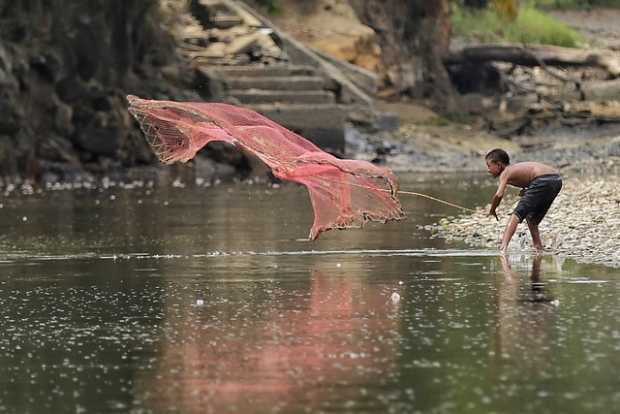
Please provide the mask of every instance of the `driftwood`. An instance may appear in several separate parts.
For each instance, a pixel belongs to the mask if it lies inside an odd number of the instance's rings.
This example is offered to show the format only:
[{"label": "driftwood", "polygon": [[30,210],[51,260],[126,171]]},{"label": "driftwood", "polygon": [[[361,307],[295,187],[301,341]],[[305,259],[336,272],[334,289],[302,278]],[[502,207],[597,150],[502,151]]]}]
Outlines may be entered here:
[{"label": "driftwood", "polygon": [[597,121],[610,122],[620,122],[620,102],[612,101],[610,102],[575,102],[565,103],[562,107],[562,112],[565,117],[579,117],[597,120]]},{"label": "driftwood", "polygon": [[564,85],[538,85],[533,89],[527,89],[521,85],[516,84],[512,85],[515,89],[536,94],[539,99],[546,99],[554,101],[589,101],[593,102],[616,101],[620,101],[620,79],[605,81],[583,81],[572,84],[568,83]]},{"label": "driftwood", "polygon": [[556,104],[540,103],[530,105],[527,112],[505,123],[513,128],[526,124],[530,125],[533,121],[548,121],[561,120],[561,122],[576,125],[584,123],[597,122],[620,122],[620,102],[614,101],[600,102],[573,101]]},{"label": "driftwood", "polygon": [[511,63],[524,66],[540,66],[544,65],[566,67],[571,66],[582,67],[587,66],[604,68],[612,77],[620,77],[620,54],[602,50],[591,50],[575,49],[552,46],[526,46],[488,44],[464,48],[450,54],[443,59],[447,65],[456,64],[490,62],[494,61]]}]

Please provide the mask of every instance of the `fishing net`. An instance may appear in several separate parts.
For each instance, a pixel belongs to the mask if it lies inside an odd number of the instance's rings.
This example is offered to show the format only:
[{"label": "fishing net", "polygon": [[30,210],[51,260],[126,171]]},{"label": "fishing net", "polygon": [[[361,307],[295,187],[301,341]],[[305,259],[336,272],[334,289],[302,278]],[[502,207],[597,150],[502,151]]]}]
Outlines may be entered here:
[{"label": "fishing net", "polygon": [[186,162],[194,157],[198,151],[211,141],[224,141],[252,154],[264,162],[278,178],[303,184],[308,189],[314,213],[314,221],[309,237],[313,241],[325,230],[360,227],[369,221],[385,222],[405,218],[397,196],[397,182],[391,171],[365,161],[341,160],[323,151],[312,143],[265,117],[248,109],[220,103],[204,103],[146,100],[131,95],[127,97],[129,104],[129,111],[138,121],[152,149],[163,163]]}]

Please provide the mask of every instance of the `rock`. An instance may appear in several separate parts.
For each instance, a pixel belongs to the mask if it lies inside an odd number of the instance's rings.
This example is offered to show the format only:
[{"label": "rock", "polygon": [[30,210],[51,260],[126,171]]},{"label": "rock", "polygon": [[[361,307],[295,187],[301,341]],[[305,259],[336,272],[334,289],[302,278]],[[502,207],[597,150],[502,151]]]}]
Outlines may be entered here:
[{"label": "rock", "polygon": [[29,63],[30,68],[40,76],[41,78],[50,83],[54,83],[61,72],[62,66],[61,61],[54,50],[48,50],[43,53],[31,57]]},{"label": "rock", "polygon": [[370,28],[360,24],[361,25],[349,28],[347,32],[340,32],[327,35],[311,43],[311,46],[335,58],[349,62],[371,71],[377,71],[380,63],[381,50],[378,44],[374,31]]},{"label": "rock", "polygon": [[[0,69],[4,74],[8,74],[11,72],[12,68],[11,60],[10,59],[7,51],[3,45],[4,44],[0,44]],[[1,82],[1,77],[0,80]]]},{"label": "rock", "polygon": [[461,96],[461,105],[465,108],[467,108],[467,112],[471,114],[482,114],[489,110],[489,108],[497,107],[497,104],[493,98],[489,97],[476,93],[468,93]]},{"label": "rock", "polygon": [[0,93],[0,115],[0,134],[13,135],[17,133],[20,129],[23,116],[19,104],[6,94],[1,92]]},{"label": "rock", "polygon": [[87,93],[87,88],[79,78],[71,76],[68,76],[58,81],[55,86],[55,90],[57,95],[63,102],[68,103],[74,103],[85,96]]},{"label": "rock", "polygon": [[72,119],[73,115],[73,109],[72,107],[61,102],[56,102],[56,112],[54,118],[54,126],[57,132],[63,136],[71,136],[74,132],[75,129],[73,125]]},{"label": "rock", "polygon": [[64,138],[58,136],[52,135],[43,140],[37,151],[37,155],[43,159],[51,162],[68,163],[74,165],[79,165],[79,157],[70,141]]},{"label": "rock", "polygon": [[615,138],[610,142],[610,143],[608,147],[608,154],[609,156],[620,157],[620,136]]},{"label": "rock", "polygon": [[222,58],[226,56],[227,52],[227,44],[219,42],[210,44],[207,48],[202,51],[200,55],[196,54],[196,56],[203,56],[207,58]]},{"label": "rock", "polygon": [[12,175],[16,173],[18,168],[14,148],[14,144],[9,136],[0,134],[0,175]]},{"label": "rock", "polygon": [[216,163],[212,160],[205,157],[196,157],[194,160],[194,166],[195,176],[205,180],[209,180],[213,178],[216,172]]},{"label": "rock", "polygon": [[259,44],[261,37],[265,37],[262,33],[258,32],[254,32],[254,33],[238,37],[233,40],[230,44],[226,46],[225,54],[230,55],[235,55],[245,53],[254,47]]},{"label": "rock", "polygon": [[83,127],[82,126],[81,132],[76,134],[74,138],[75,143],[82,149],[96,155],[111,156],[115,156],[119,147],[119,143],[120,139],[123,134],[114,119],[114,115],[104,112],[97,112],[92,114]]}]

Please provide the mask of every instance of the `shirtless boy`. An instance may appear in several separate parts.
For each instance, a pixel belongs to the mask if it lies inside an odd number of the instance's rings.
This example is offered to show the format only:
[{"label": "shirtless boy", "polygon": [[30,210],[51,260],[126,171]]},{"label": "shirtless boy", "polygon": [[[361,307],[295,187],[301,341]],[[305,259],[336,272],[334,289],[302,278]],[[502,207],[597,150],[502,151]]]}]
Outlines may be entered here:
[{"label": "shirtless boy", "polygon": [[499,183],[498,188],[492,199],[489,214],[499,220],[495,211],[502,199],[508,184],[522,188],[520,193],[521,199],[510,218],[503,235],[500,246],[500,252],[505,253],[509,243],[519,223],[526,219],[531,234],[534,248],[538,251],[542,251],[543,247],[540,236],[538,226],[562,187],[562,180],[557,169],[539,162],[522,162],[511,165],[508,154],[503,149],[493,149],[485,157],[488,172],[495,177],[499,177]]}]

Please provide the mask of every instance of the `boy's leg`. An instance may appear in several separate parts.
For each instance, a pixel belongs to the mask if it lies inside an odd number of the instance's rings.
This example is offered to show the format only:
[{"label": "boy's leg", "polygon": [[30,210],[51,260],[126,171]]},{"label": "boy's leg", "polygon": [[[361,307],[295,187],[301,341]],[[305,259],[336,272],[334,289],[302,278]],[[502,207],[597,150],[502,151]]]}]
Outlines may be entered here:
[{"label": "boy's leg", "polygon": [[528,227],[532,237],[533,246],[536,250],[541,251],[543,250],[543,247],[539,232],[538,225],[538,224],[534,222],[534,220],[527,219],[527,221]]},{"label": "boy's leg", "polygon": [[500,249],[504,254],[506,251],[509,243],[514,234],[519,223],[519,218],[514,214],[512,214],[504,232],[500,246]]}]

